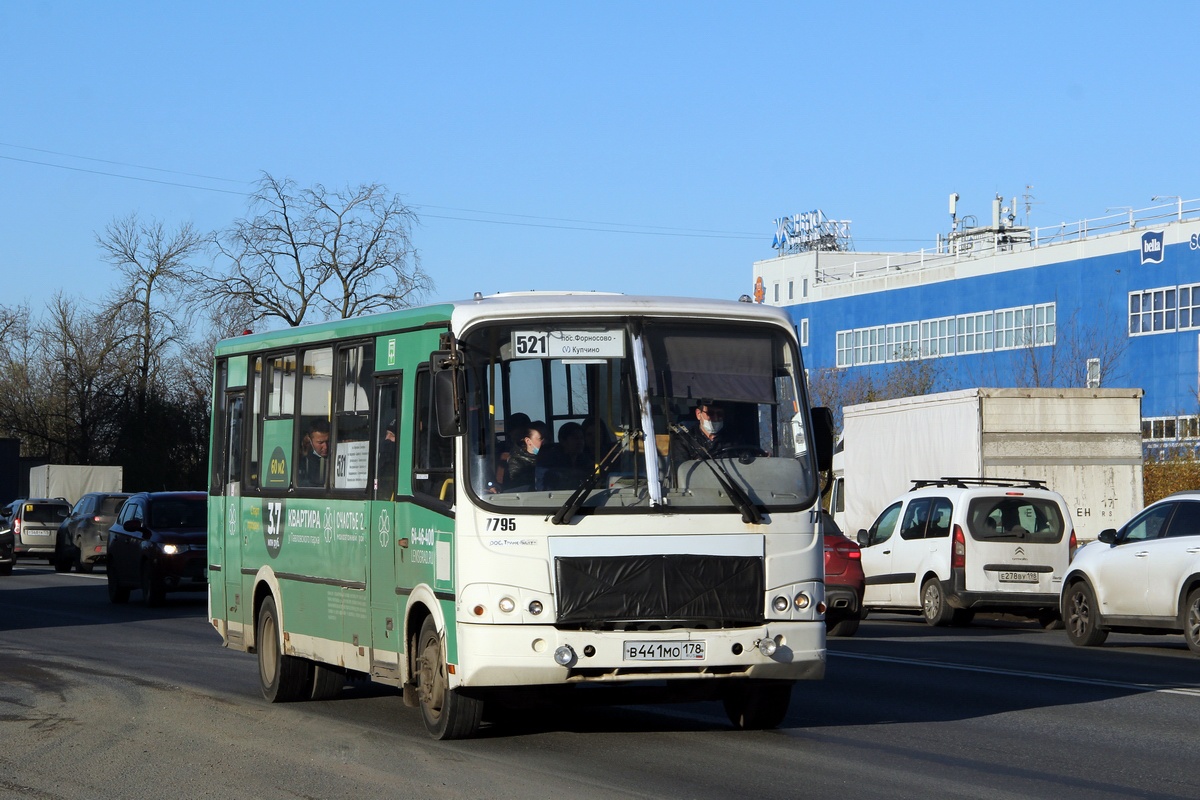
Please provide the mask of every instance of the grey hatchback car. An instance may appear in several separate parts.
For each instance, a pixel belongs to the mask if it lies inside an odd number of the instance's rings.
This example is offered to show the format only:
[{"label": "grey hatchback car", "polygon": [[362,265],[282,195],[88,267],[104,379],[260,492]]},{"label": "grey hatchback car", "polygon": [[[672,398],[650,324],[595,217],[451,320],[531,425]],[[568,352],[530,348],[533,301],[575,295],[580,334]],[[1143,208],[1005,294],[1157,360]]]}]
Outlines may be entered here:
[{"label": "grey hatchback car", "polygon": [[125,501],[132,493],[102,492],[93,492],[84,495],[78,500],[68,516],[58,528],[54,561],[56,572],[69,572],[73,566],[79,573],[91,573],[96,564],[105,562],[107,555],[107,541],[108,531]]}]

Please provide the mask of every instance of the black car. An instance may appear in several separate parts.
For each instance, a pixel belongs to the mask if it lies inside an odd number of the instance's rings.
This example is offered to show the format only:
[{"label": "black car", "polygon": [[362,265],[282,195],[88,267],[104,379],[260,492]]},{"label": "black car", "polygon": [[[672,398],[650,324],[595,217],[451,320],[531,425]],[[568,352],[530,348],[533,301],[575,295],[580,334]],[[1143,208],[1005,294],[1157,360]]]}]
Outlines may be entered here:
[{"label": "black car", "polygon": [[23,500],[16,500],[0,509],[0,576],[11,575],[14,563],[14,551],[15,537],[12,530],[11,520],[16,509]]},{"label": "black car", "polygon": [[160,605],[167,591],[195,590],[200,591],[207,589],[207,494],[203,492],[156,492],[134,494],[126,500],[108,534],[107,551],[107,574],[109,598],[112,603],[127,603],[131,589],[139,589],[146,606]]},{"label": "black car", "polygon": [[130,497],[130,493],[92,492],[84,495],[77,501],[70,514],[59,526],[56,543],[54,563],[57,572],[69,572],[73,566],[81,573],[91,573],[95,565],[106,561],[108,532],[125,500]]}]

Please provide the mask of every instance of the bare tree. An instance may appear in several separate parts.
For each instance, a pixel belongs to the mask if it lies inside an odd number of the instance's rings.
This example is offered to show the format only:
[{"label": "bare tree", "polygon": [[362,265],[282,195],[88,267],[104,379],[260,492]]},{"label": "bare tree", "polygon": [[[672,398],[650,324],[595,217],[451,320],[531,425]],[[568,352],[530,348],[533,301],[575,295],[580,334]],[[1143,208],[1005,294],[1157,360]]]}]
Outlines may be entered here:
[{"label": "bare tree", "polygon": [[136,352],[130,345],[136,340],[118,330],[117,321],[104,314],[95,314],[60,292],[54,296],[37,331],[48,359],[48,371],[53,374],[53,391],[62,401],[47,404],[61,417],[53,427],[58,432],[65,463],[104,463],[110,455],[118,432],[131,361]]},{"label": "bare tree", "polygon": [[7,380],[5,392],[0,393],[0,428],[21,440],[25,454],[43,456],[61,463],[103,463],[110,455],[116,438],[129,374],[129,339],[123,338],[108,315],[96,313],[61,293],[54,295],[41,319],[35,319],[25,307],[14,317],[0,357]]},{"label": "bare tree", "polygon": [[220,275],[200,276],[207,298],[229,317],[236,315],[248,324],[275,317],[292,327],[312,318],[344,317],[410,305],[432,288],[432,280],[422,270],[410,233],[419,218],[395,195],[388,197],[385,188],[376,183],[333,192],[320,185],[299,190],[291,179],[280,181],[265,172],[251,201],[252,216],[237,220],[231,228],[216,237],[216,249],[225,268]]},{"label": "bare tree", "polygon": [[926,394],[939,390],[944,380],[944,364],[936,358],[923,359],[914,357],[900,360],[882,367],[854,368],[825,368],[812,370],[808,378],[812,404],[826,406],[832,410],[837,428],[841,429],[843,408],[848,405]]},{"label": "bare tree", "polygon": [[52,446],[64,439],[57,425],[63,417],[54,404],[60,399],[53,390],[53,374],[36,331],[36,324],[28,306],[23,305],[11,310],[0,354],[0,367],[5,377],[5,389],[0,394],[0,423],[6,435],[21,439],[24,454],[48,454]]},{"label": "bare tree", "polygon": [[172,233],[159,221],[141,222],[135,213],[110,223],[103,234],[96,237],[97,243],[122,276],[108,312],[127,325],[136,344],[137,356],[135,385],[137,408],[144,409],[151,394],[153,377],[159,373],[163,357],[171,347],[180,345],[187,332],[188,310],[181,300],[190,271],[189,261],[199,253],[207,240],[189,223],[183,223]]}]

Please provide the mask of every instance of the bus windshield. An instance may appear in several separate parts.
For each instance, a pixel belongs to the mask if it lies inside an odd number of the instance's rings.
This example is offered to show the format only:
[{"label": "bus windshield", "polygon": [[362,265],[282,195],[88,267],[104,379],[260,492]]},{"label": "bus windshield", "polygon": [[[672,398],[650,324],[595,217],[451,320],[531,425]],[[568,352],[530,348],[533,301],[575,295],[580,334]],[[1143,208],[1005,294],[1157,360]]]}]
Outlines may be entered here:
[{"label": "bus windshield", "polygon": [[794,510],[814,503],[816,486],[804,400],[797,377],[798,354],[786,333],[770,325],[632,318],[619,321],[571,321],[494,324],[471,329],[459,343],[467,373],[468,428],[466,461],[472,492],[485,505],[513,510],[555,511],[570,501],[571,513],[615,513],[630,509],[727,511],[758,522],[759,510]]}]

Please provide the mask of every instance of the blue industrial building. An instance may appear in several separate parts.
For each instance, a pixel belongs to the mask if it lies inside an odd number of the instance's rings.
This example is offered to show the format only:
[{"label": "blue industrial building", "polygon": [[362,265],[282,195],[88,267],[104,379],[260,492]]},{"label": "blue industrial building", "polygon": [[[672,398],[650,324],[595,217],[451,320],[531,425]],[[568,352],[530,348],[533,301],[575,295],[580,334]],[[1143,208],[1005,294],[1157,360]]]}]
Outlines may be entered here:
[{"label": "blue industrial building", "polygon": [[1168,204],[1075,223],[1035,228],[1017,226],[1012,208],[995,199],[990,226],[956,216],[957,195],[951,195],[951,230],[927,250],[907,253],[854,252],[847,223],[828,220],[820,210],[777,221],[777,257],[754,263],[756,300],[785,308],[795,322],[808,369],[872,370],[880,378],[900,362],[934,358],[939,390],[984,386],[1135,387],[1143,389],[1143,437],[1150,448],[1200,442],[1200,202],[1171,197]]}]

